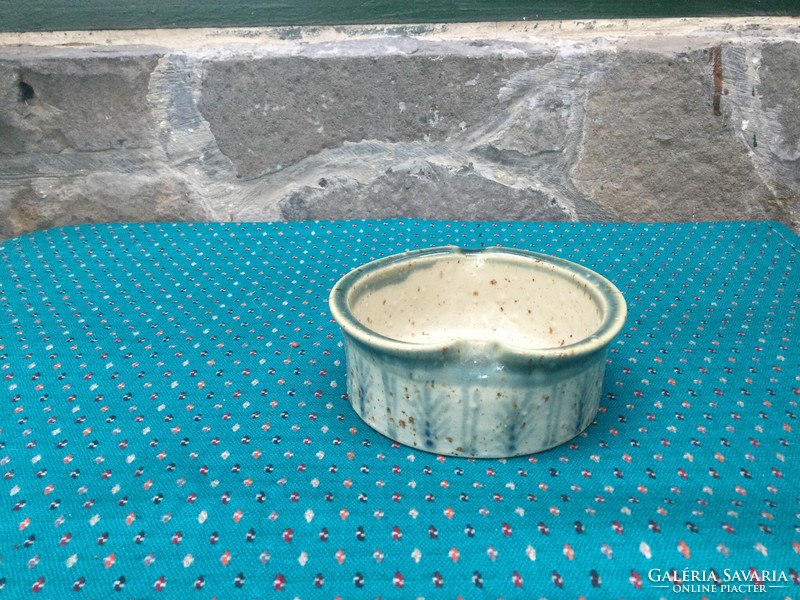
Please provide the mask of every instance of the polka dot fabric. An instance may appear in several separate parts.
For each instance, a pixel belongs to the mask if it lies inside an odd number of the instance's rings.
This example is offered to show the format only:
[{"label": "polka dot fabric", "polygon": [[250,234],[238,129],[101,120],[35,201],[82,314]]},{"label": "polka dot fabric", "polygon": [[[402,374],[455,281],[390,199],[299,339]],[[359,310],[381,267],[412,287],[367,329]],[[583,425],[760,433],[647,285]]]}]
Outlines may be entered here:
[{"label": "polka dot fabric", "polygon": [[[278,224],[132,224],[76,226],[40,232],[0,243],[0,598],[40,597],[55,598],[492,598],[632,598],[681,597],[652,573],[689,569],[754,573],[783,572],[786,579],[741,598],[800,597],[800,502],[798,313],[800,306],[797,236],[781,225],[768,223],[636,224],[463,223],[393,220]],[[359,421],[347,400],[342,334],[328,312],[327,294],[335,279],[364,262],[400,251],[444,244],[519,247],[567,258],[601,272],[619,287],[629,303],[629,322],[611,346],[600,413],[585,434],[551,451],[511,460],[471,460],[437,456],[394,444]]]}]

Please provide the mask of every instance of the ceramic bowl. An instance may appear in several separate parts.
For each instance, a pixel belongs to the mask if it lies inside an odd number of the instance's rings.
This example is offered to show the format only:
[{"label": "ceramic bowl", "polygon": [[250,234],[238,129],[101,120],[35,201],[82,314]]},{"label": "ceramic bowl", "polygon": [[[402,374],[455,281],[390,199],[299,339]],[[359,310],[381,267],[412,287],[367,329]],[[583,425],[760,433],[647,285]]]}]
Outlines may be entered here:
[{"label": "ceramic bowl", "polygon": [[588,426],[598,411],[608,346],[624,324],[627,306],[620,292],[607,279],[582,266],[547,255],[513,249],[495,248],[467,250],[451,246],[411,251],[373,261],[346,274],[333,286],[329,301],[332,314],[342,328],[346,356],[348,397],[358,415],[375,430],[402,444],[440,454],[470,457],[506,457],[542,451],[572,439]]}]

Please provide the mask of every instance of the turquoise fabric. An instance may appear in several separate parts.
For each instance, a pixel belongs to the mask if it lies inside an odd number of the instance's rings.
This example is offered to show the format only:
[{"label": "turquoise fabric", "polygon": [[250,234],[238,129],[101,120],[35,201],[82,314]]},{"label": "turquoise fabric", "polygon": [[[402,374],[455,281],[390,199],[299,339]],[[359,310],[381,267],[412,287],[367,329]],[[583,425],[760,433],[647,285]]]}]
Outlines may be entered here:
[{"label": "turquoise fabric", "polygon": [[[89,225],[48,230],[0,243],[0,597],[107,598],[521,598],[648,598],[713,597],[790,598],[800,596],[800,502],[798,313],[800,306],[797,235],[773,223],[623,224],[470,223],[393,220],[278,224],[139,224]],[[586,432],[571,442],[535,456],[504,460],[472,460],[441,457],[394,444],[360,421],[348,403],[341,333],[327,311],[327,294],[336,279],[359,264],[402,250],[444,244],[520,247],[567,258],[599,271],[620,287],[629,305],[629,322],[611,346],[600,413]]]}]

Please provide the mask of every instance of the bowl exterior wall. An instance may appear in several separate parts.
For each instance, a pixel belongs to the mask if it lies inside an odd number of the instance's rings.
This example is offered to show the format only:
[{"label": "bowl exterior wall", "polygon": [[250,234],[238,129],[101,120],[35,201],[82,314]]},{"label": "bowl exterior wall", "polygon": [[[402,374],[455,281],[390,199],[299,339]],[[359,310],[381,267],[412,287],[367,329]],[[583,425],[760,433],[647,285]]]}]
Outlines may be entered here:
[{"label": "bowl exterior wall", "polygon": [[368,425],[395,441],[423,450],[445,455],[486,458],[524,455],[548,449],[570,440],[584,430],[597,414],[605,369],[607,345],[587,354],[565,355],[555,359],[508,360],[490,345],[477,352],[473,349],[463,353],[456,347],[437,356],[416,356],[407,353],[397,354],[366,346],[349,335],[344,335],[348,373],[347,388],[352,407]]}]

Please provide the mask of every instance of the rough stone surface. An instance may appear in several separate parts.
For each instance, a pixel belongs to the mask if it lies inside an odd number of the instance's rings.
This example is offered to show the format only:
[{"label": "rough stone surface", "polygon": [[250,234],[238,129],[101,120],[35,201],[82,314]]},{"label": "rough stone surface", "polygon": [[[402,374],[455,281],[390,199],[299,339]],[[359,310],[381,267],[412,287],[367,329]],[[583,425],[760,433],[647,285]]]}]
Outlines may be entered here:
[{"label": "rough stone surface", "polygon": [[0,43],[0,240],[45,227],[104,221],[231,221],[410,217],[485,220],[624,220],[777,219],[800,231],[800,30],[792,23],[698,23],[687,33],[683,19],[650,36],[622,24],[566,27],[573,33],[562,38],[560,26],[544,37],[533,37],[538,25],[510,26],[498,37],[498,25],[475,26],[463,37],[443,35],[456,26],[410,31],[331,33],[336,39],[315,40],[316,30],[256,39],[264,32],[214,33],[196,45],[32,45]]},{"label": "rough stone surface", "polygon": [[556,199],[539,190],[513,188],[480,176],[469,165],[455,169],[419,159],[415,159],[391,169],[367,186],[350,177],[321,178],[316,187],[307,186],[294,191],[279,201],[283,216],[289,220],[411,217],[429,219],[493,220],[501,213],[504,219],[555,221],[571,220],[569,211],[559,205]]},{"label": "rough stone surface", "polygon": [[774,111],[780,130],[779,137],[773,143],[784,159],[797,161],[800,157],[800,89],[800,55],[797,42],[785,42],[765,46],[762,51],[762,59],[763,65],[760,90],[765,111]]},{"label": "rough stone surface", "polygon": [[703,220],[725,219],[738,214],[757,219],[788,217],[770,204],[771,192],[758,176],[748,156],[749,150],[733,119],[727,102],[721,100],[719,116],[713,111],[709,51],[665,58],[656,54],[623,52],[613,57],[606,68],[592,80],[588,97],[584,130],[585,141],[571,175],[578,190],[615,214],[634,220],[660,219]]},{"label": "rough stone surface", "polygon": [[764,45],[761,54],[761,70],[759,91],[760,107],[757,102],[753,112],[763,115],[761,120],[762,126],[758,136],[753,138],[761,140],[758,150],[756,164],[761,175],[771,188],[773,196],[772,202],[790,216],[786,220],[799,230],[800,216],[800,79],[797,75],[800,71],[800,54],[797,43],[791,42]]},{"label": "rough stone surface", "polygon": [[200,108],[222,150],[231,160],[242,177],[249,178],[272,172],[325,149],[335,148],[346,142],[369,140],[391,142],[452,140],[468,129],[491,119],[498,103],[498,92],[511,75],[547,58],[543,56],[520,58],[474,57],[413,54],[409,56],[291,57],[222,61],[208,64],[204,78]]},{"label": "rough stone surface", "polygon": [[207,216],[199,209],[201,205],[193,195],[185,182],[173,178],[166,174],[149,173],[145,174],[123,174],[115,172],[93,172],[84,177],[46,182],[38,182],[12,190],[0,189],[0,237],[6,238],[38,229],[83,223],[204,220]]},{"label": "rough stone surface", "polygon": [[69,150],[90,152],[124,148],[143,148],[152,144],[152,127],[148,121],[145,98],[150,74],[156,62],[153,56],[137,57],[121,55],[105,57],[47,58],[25,57],[18,61],[0,61],[0,80],[2,87],[0,106],[0,132],[3,142],[0,146],[0,153],[42,152],[53,153]]}]

